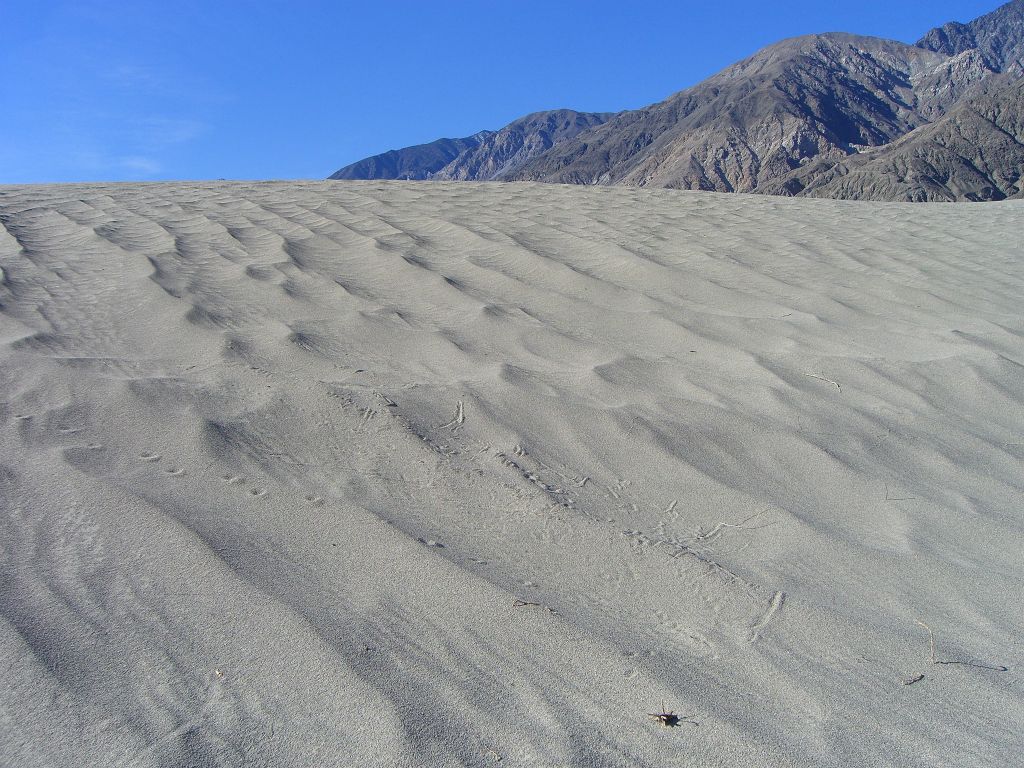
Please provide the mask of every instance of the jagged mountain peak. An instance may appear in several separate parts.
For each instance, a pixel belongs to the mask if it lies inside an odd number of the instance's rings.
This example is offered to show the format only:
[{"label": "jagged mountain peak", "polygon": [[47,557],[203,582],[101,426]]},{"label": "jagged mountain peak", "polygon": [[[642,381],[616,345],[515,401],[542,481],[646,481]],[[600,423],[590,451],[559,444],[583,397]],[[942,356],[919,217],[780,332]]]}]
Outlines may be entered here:
[{"label": "jagged mountain peak", "polygon": [[912,77],[943,61],[942,55],[894,41],[837,33],[791,38],[767,47],[704,81],[646,109],[619,114],[597,130],[580,135],[531,160],[511,177],[516,179],[568,183],[618,183],[725,191],[751,191],[817,155],[844,156],[861,147],[885,144],[928,120],[917,112]]},{"label": "jagged mountain peak", "polygon": [[1012,0],[993,11],[968,23],[950,22],[928,32],[916,45],[949,56],[953,56],[973,49],[981,52],[989,66],[1000,73],[1014,67],[1021,67],[1024,56],[1024,0]]}]

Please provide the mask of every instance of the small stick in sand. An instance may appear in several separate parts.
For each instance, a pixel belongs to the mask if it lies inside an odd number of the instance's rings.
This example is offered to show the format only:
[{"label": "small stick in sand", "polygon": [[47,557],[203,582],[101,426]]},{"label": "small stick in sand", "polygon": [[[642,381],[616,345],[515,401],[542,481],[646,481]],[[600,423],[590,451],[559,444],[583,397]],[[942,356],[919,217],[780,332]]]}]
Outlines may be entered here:
[{"label": "small stick in sand", "polygon": [[842,392],[841,385],[837,382],[821,375],[809,373],[803,373],[803,375],[830,383],[836,386],[840,393]]},{"label": "small stick in sand", "polygon": [[929,633],[930,655],[930,660],[932,664],[936,664],[935,653],[935,647],[934,636],[930,626],[923,622],[917,619],[917,623],[926,629]]},{"label": "small stick in sand", "polygon": [[921,620],[917,620],[917,623],[926,629],[929,633],[930,661],[933,665],[961,665],[1001,672],[1008,672],[1008,667],[1000,665],[988,665],[972,661],[954,660],[936,660],[936,648],[933,631],[930,626]]},{"label": "small stick in sand", "polygon": [[555,610],[547,606],[537,602],[525,601],[516,598],[513,603],[513,607],[527,607],[531,606],[540,608],[549,613],[558,614]]},{"label": "small stick in sand", "polygon": [[766,507],[745,519],[735,524],[719,522],[709,531],[705,533],[699,528],[693,538],[697,540],[704,540],[712,538],[718,534],[725,528],[734,528],[746,530],[753,530],[761,528],[769,527],[776,524],[775,522],[766,523],[761,525],[745,525],[765,513],[770,507]]},{"label": "small stick in sand", "polygon": [[450,428],[454,432],[465,423],[465,414],[463,400],[458,400],[456,411],[453,419],[447,423],[440,426],[438,429]]},{"label": "small stick in sand", "polygon": [[890,496],[890,492],[887,483],[885,483],[885,501],[891,501],[912,500],[918,498],[912,496],[900,497],[896,497]]},{"label": "small stick in sand", "polygon": [[378,391],[374,393],[378,398],[385,406],[390,407],[397,407],[397,404],[391,399],[381,392]]}]

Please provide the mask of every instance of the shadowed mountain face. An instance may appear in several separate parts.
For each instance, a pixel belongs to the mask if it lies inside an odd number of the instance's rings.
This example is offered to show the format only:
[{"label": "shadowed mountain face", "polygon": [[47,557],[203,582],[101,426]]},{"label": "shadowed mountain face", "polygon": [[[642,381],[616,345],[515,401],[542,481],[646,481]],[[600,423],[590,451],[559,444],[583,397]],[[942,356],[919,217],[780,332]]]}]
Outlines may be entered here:
[{"label": "shadowed mountain face", "polygon": [[[1016,0],[968,24],[950,23],[929,32],[916,45],[840,33],[813,35],[781,41],[656,105],[612,115],[584,115],[567,111],[530,115],[496,132],[484,132],[442,165],[421,163],[413,178],[468,180],[519,180],[577,184],[616,184],[705,190],[900,200],[990,200],[1018,194],[1020,135],[1000,124],[1019,115],[1020,89],[1011,87],[1024,73],[1024,0]],[[366,173],[374,157],[341,170],[331,178],[397,178]],[[420,151],[418,147],[381,156]]]},{"label": "shadowed mountain face", "polygon": [[543,153],[612,118],[612,113],[581,113],[568,110],[551,111],[535,113],[516,121],[496,132],[490,133],[476,146],[463,152],[433,176],[440,180],[496,180],[508,178],[518,169]]},{"label": "shadowed mountain face", "polygon": [[874,152],[852,156],[840,162],[821,160],[762,190],[766,192],[843,199],[897,200],[918,202],[931,201],[988,201],[1024,196],[1024,80],[1016,80],[1000,89],[964,100],[943,117]]},{"label": "shadowed mountain face", "polygon": [[329,178],[333,179],[425,179],[443,168],[462,153],[478,146],[484,138],[493,132],[483,131],[470,137],[455,139],[444,138],[430,143],[392,151],[364,159],[341,169]]}]

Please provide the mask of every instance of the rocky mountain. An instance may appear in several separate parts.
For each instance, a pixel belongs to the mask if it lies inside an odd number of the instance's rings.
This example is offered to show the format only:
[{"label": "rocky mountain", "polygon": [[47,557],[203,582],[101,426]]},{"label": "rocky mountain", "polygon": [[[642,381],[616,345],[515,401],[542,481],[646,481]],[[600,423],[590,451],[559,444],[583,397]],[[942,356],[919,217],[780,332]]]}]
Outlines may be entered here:
[{"label": "rocky mountain", "polygon": [[621,184],[748,193],[788,173],[810,159],[821,157],[843,158],[864,148],[883,145],[929,121],[917,110],[913,79],[929,74],[947,58],[940,54],[900,43],[844,34],[823,34],[784,40],[694,86],[645,109],[621,113],[600,127],[580,135],[537,157],[509,177],[514,179],[579,184]]},{"label": "rocky mountain", "polygon": [[[1015,0],[967,24],[952,22],[929,32],[915,45],[841,33],[811,35],[782,41],[655,105],[611,115],[584,115],[568,111],[530,115],[496,132],[486,132],[440,166],[437,152],[410,178],[525,180],[577,184],[617,184],[705,190],[895,200],[991,200],[1019,194],[1018,181],[1022,171],[1019,124],[1021,89],[1015,86],[1024,74],[1024,0]],[[389,175],[363,175],[372,158],[341,170],[333,178],[397,178]]]},{"label": "rocky mountain", "polygon": [[918,47],[937,52],[947,56],[954,56],[970,51],[976,51],[982,56],[989,67],[998,72],[1015,71],[1019,74],[1024,66],[1024,1],[1015,0],[967,24],[951,22],[930,31],[917,43]]},{"label": "rocky mountain", "polygon": [[932,30],[916,43],[917,47],[936,52],[948,58],[932,74],[919,78],[915,84],[915,91],[919,100],[919,110],[933,119],[964,98],[991,91],[1024,75],[1024,0],[1016,0],[968,24],[953,22]]},{"label": "rocky mountain", "polygon": [[769,193],[845,199],[923,201],[988,201],[1024,196],[1024,79],[1018,79],[993,92],[966,99],[942,117],[875,151],[856,155],[840,161],[819,160],[760,190]]},{"label": "rocky mountain", "polygon": [[470,137],[459,139],[442,139],[431,143],[385,153],[368,158],[343,168],[332,175],[331,179],[495,180],[504,178],[533,158],[562,142],[606,121],[613,113],[583,113],[570,110],[555,110],[535,113],[519,119],[497,131],[482,131]]},{"label": "rocky mountain", "polygon": [[454,139],[444,138],[429,143],[387,152],[364,159],[341,169],[329,178],[334,179],[401,179],[418,180],[430,178],[433,173],[439,171],[462,153],[478,146],[485,138],[494,132],[482,131],[470,137]]}]

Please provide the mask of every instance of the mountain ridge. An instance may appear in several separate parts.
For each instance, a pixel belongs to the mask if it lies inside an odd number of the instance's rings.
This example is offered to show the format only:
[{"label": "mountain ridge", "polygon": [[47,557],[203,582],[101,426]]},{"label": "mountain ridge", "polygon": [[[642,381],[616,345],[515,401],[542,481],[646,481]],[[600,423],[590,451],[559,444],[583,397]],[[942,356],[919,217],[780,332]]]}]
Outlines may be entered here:
[{"label": "mountain ridge", "polygon": [[[1009,87],[1024,74],[1024,0],[1015,0],[966,24],[950,22],[927,32],[915,45],[837,31],[786,38],[653,105],[617,113],[579,113],[568,110],[534,113],[473,141],[452,155],[451,143],[431,149],[429,166],[410,154],[432,144],[397,151],[414,179],[493,180],[660,187],[715,191],[901,200],[988,200],[1017,195],[1018,153],[998,124],[957,106],[978,99],[1009,114],[1019,111],[1020,90]],[[330,178],[392,178],[387,153],[341,169]],[[977,152],[997,160],[997,166],[969,169]],[[970,121],[970,127],[957,132],[954,113]],[[939,152],[941,141],[957,145]]]},{"label": "mountain ridge", "polygon": [[331,175],[329,179],[496,180],[521,165],[533,156],[549,149],[555,144],[603,122],[614,113],[589,113],[566,109],[533,112],[497,130],[485,130],[461,139],[444,138],[424,144],[379,154],[345,167]]}]

